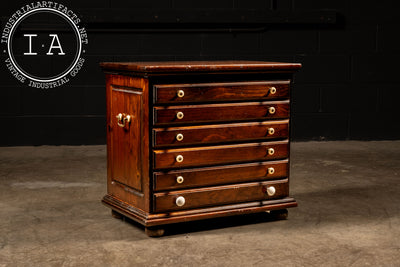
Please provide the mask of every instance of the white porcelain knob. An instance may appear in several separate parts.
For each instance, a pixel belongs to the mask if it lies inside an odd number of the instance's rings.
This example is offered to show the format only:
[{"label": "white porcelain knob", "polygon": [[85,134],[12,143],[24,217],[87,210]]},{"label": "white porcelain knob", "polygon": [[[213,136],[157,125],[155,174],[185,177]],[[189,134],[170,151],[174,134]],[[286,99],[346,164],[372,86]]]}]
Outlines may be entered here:
[{"label": "white porcelain knob", "polygon": [[275,169],[273,167],[269,167],[268,170],[268,174],[272,175],[273,173],[274,175]]},{"label": "white porcelain knob", "polygon": [[183,196],[179,196],[176,200],[175,202],[177,206],[181,207],[182,206],[185,204],[185,198]]},{"label": "white porcelain knob", "polygon": [[268,187],[267,188],[267,192],[268,196],[272,196],[275,195],[276,191],[275,187],[274,186],[270,186]]}]

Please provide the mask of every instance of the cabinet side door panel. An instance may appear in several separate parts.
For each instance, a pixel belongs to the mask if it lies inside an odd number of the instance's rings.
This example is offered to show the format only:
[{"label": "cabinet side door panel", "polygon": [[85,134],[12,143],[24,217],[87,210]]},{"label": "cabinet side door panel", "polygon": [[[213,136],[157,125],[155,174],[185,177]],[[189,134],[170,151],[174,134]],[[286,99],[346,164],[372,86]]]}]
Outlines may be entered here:
[{"label": "cabinet side door panel", "polygon": [[[142,191],[142,176],[141,157],[142,153],[141,142],[141,137],[142,129],[141,120],[142,92],[138,91],[114,88],[112,88],[111,103],[111,111],[110,118],[112,150],[112,157],[113,165],[111,177],[113,181],[117,182],[130,187],[138,191]],[[119,114],[122,114],[122,121],[117,118]],[[126,119],[129,114],[130,118],[130,123]]]}]

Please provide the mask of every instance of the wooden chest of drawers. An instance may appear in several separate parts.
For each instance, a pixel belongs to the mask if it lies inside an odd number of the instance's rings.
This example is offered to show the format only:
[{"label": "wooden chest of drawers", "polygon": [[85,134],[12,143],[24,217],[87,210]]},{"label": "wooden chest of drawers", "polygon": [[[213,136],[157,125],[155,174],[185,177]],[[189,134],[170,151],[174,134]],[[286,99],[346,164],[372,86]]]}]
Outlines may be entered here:
[{"label": "wooden chest of drawers", "polygon": [[298,205],[289,195],[289,166],[290,86],[293,73],[300,68],[301,64],[291,63],[240,61],[220,61],[216,62],[160,62],[100,63],[106,75],[107,112],[108,191],[102,202],[112,209],[114,216],[126,216],[144,225],[149,236],[163,234],[162,225],[187,221],[265,211],[281,211]]}]

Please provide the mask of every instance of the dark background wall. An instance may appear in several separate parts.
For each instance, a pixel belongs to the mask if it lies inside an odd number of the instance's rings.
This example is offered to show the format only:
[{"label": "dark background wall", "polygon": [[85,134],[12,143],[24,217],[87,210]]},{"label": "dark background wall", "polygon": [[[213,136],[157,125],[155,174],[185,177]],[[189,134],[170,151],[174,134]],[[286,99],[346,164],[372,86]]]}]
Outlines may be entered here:
[{"label": "dark background wall", "polygon": [[[89,42],[84,69],[65,86],[46,90],[22,86],[11,76],[4,63],[6,56],[1,53],[0,76],[0,145],[83,144],[105,144],[105,102],[104,77],[97,63],[104,61],[207,60],[239,59],[297,62],[303,63],[303,69],[295,75],[293,106],[293,140],[379,139],[400,139],[400,113],[397,103],[400,97],[400,82],[398,78],[398,64],[400,60],[399,21],[396,1],[324,0],[204,0],[200,1],[176,0],[133,1],[127,0],[98,0],[94,1],[60,1],[81,16],[88,30]],[[3,23],[15,10],[31,1],[10,1],[2,4],[0,14]]]}]

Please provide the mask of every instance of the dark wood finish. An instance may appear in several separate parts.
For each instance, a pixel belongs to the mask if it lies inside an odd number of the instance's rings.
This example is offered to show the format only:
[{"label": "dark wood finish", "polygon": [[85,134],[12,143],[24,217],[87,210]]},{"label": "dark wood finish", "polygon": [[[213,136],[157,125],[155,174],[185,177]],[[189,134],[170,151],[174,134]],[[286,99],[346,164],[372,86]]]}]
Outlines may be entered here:
[{"label": "dark wood finish", "polygon": [[165,229],[158,227],[145,227],[145,233],[150,237],[160,237],[164,235],[165,231]]},{"label": "dark wood finish", "polygon": [[[288,176],[288,168],[289,170],[288,160],[282,160],[278,161],[272,161],[251,163],[202,168],[182,169],[164,172],[160,171],[154,173],[154,191],[159,191],[174,190],[188,188],[193,188],[205,186],[229,184],[245,182],[249,182],[284,178]],[[177,182],[177,177],[182,176],[184,182],[180,183]],[[272,167],[274,169],[274,173],[270,174],[267,169]]]},{"label": "dark wood finish", "polygon": [[[154,212],[163,212],[167,211],[180,210],[203,207],[210,206],[230,204],[271,199],[277,199],[285,197],[288,195],[288,179],[274,181],[237,184],[226,186],[186,190],[176,191],[161,193],[155,193],[154,196]],[[179,208],[175,203],[178,196],[183,196],[186,201],[185,205]],[[277,189],[275,195],[269,196],[265,191],[268,186],[273,186]]]},{"label": "dark wood finish", "polygon": [[255,71],[260,72],[276,72],[283,71],[292,72],[301,68],[301,64],[297,63],[267,62],[255,61],[177,61],[173,62],[106,62],[99,64],[104,70],[129,72],[144,75],[143,73],[151,74],[152,73],[188,73],[201,72],[210,74],[214,73],[237,72]]},{"label": "dark wood finish", "polygon": [[112,210],[111,213],[112,217],[113,217],[117,219],[123,219],[123,215],[119,213],[114,210]]},{"label": "dark wood finish", "polygon": [[292,198],[288,197],[277,200],[271,200],[250,202],[227,205],[186,210],[161,213],[145,213],[138,209],[121,201],[116,198],[109,195],[105,195],[101,202],[106,206],[111,208],[119,212],[125,216],[148,227],[156,226],[174,223],[188,222],[190,221],[229,216],[241,215],[245,214],[269,211],[285,209],[292,207],[297,207],[297,202]]},{"label": "dark wood finish", "polygon": [[[191,148],[160,150],[154,150],[154,169],[175,168],[188,167],[229,164],[233,163],[270,160],[288,158],[288,140],[285,141],[259,143],[250,143],[235,145],[211,146]],[[183,156],[183,161],[179,163],[176,159],[179,155]],[[268,149],[274,149],[274,154],[272,155],[268,154]]]},{"label": "dark wood finish", "polygon": [[[227,101],[248,100],[259,100],[276,99],[289,98],[289,90],[290,80],[283,81],[266,81],[248,82],[226,83],[215,83],[191,84],[155,85],[155,96],[154,103],[161,104],[169,103],[171,104],[191,102]],[[183,91],[184,95],[180,98],[178,94],[179,89]],[[272,86],[276,89],[276,93],[271,93]]]},{"label": "dark wood finish", "polygon": [[[158,128],[153,129],[153,147],[180,146],[185,145],[206,144],[228,142],[247,142],[253,140],[263,140],[281,138],[287,138],[289,135],[288,131],[289,125],[289,120],[285,120],[281,121],[270,121],[246,123],[223,124],[195,126],[178,127]],[[177,139],[178,134],[183,136],[182,140]],[[274,133],[269,133],[269,129],[273,128]]]},{"label": "dark wood finish", "polygon": [[288,211],[287,209],[284,209],[280,210],[274,210],[270,211],[270,213],[275,219],[282,220],[286,220],[288,217]]},{"label": "dark wood finish", "polygon": [[[145,196],[150,194],[149,161],[149,142],[148,138],[149,134],[149,110],[142,107],[149,106],[148,80],[141,78],[129,77],[125,77],[117,75],[107,74],[106,79],[107,109],[107,194],[121,199],[145,211],[150,212],[150,199]],[[115,116],[120,112],[129,113],[134,116],[131,123],[124,128],[117,126],[117,120]],[[123,100],[125,97],[133,102]],[[131,143],[137,145],[132,147]],[[125,143],[121,142],[123,139]]]},{"label": "dark wood finish", "polygon": [[[274,102],[251,102],[241,103],[219,104],[191,105],[156,107],[154,109],[154,125],[171,124],[194,123],[233,121],[253,120],[276,119],[289,118],[289,101],[276,101]],[[184,115],[182,119],[178,119],[177,116],[178,112],[182,112]],[[275,113],[271,114],[268,109],[272,107],[275,108]]]},{"label": "dark wood finish", "polygon": [[[281,210],[298,205],[289,195],[289,119],[290,111],[289,86],[292,73],[299,68],[301,64],[291,63],[253,62],[240,61],[226,62],[137,63],[103,63],[102,67],[106,72],[107,111],[107,193],[102,202],[113,209],[113,215],[122,215],[143,224],[149,236],[159,236],[164,233],[161,225],[187,221],[265,211]],[[118,125],[120,112],[122,117],[131,116],[131,121],[125,125]],[[172,98],[183,87],[186,95],[180,101]],[[272,85],[278,90],[273,96],[267,94]],[[276,194],[266,194],[273,186]],[[180,119],[175,116],[182,111],[184,116]],[[272,106],[276,112],[269,111]],[[176,138],[181,133],[183,138]]]},{"label": "dark wood finish", "polygon": [[[111,114],[110,130],[111,140],[111,151],[113,162],[113,166],[111,175],[113,180],[128,186],[140,192],[142,187],[142,170],[141,157],[142,153],[141,138],[142,123],[141,114],[142,110],[141,106],[142,100],[142,92],[140,89],[130,88],[129,89],[112,86],[112,98],[110,114]],[[131,122],[124,127],[119,127],[117,124],[117,115],[120,113],[129,114],[132,118]]]}]

